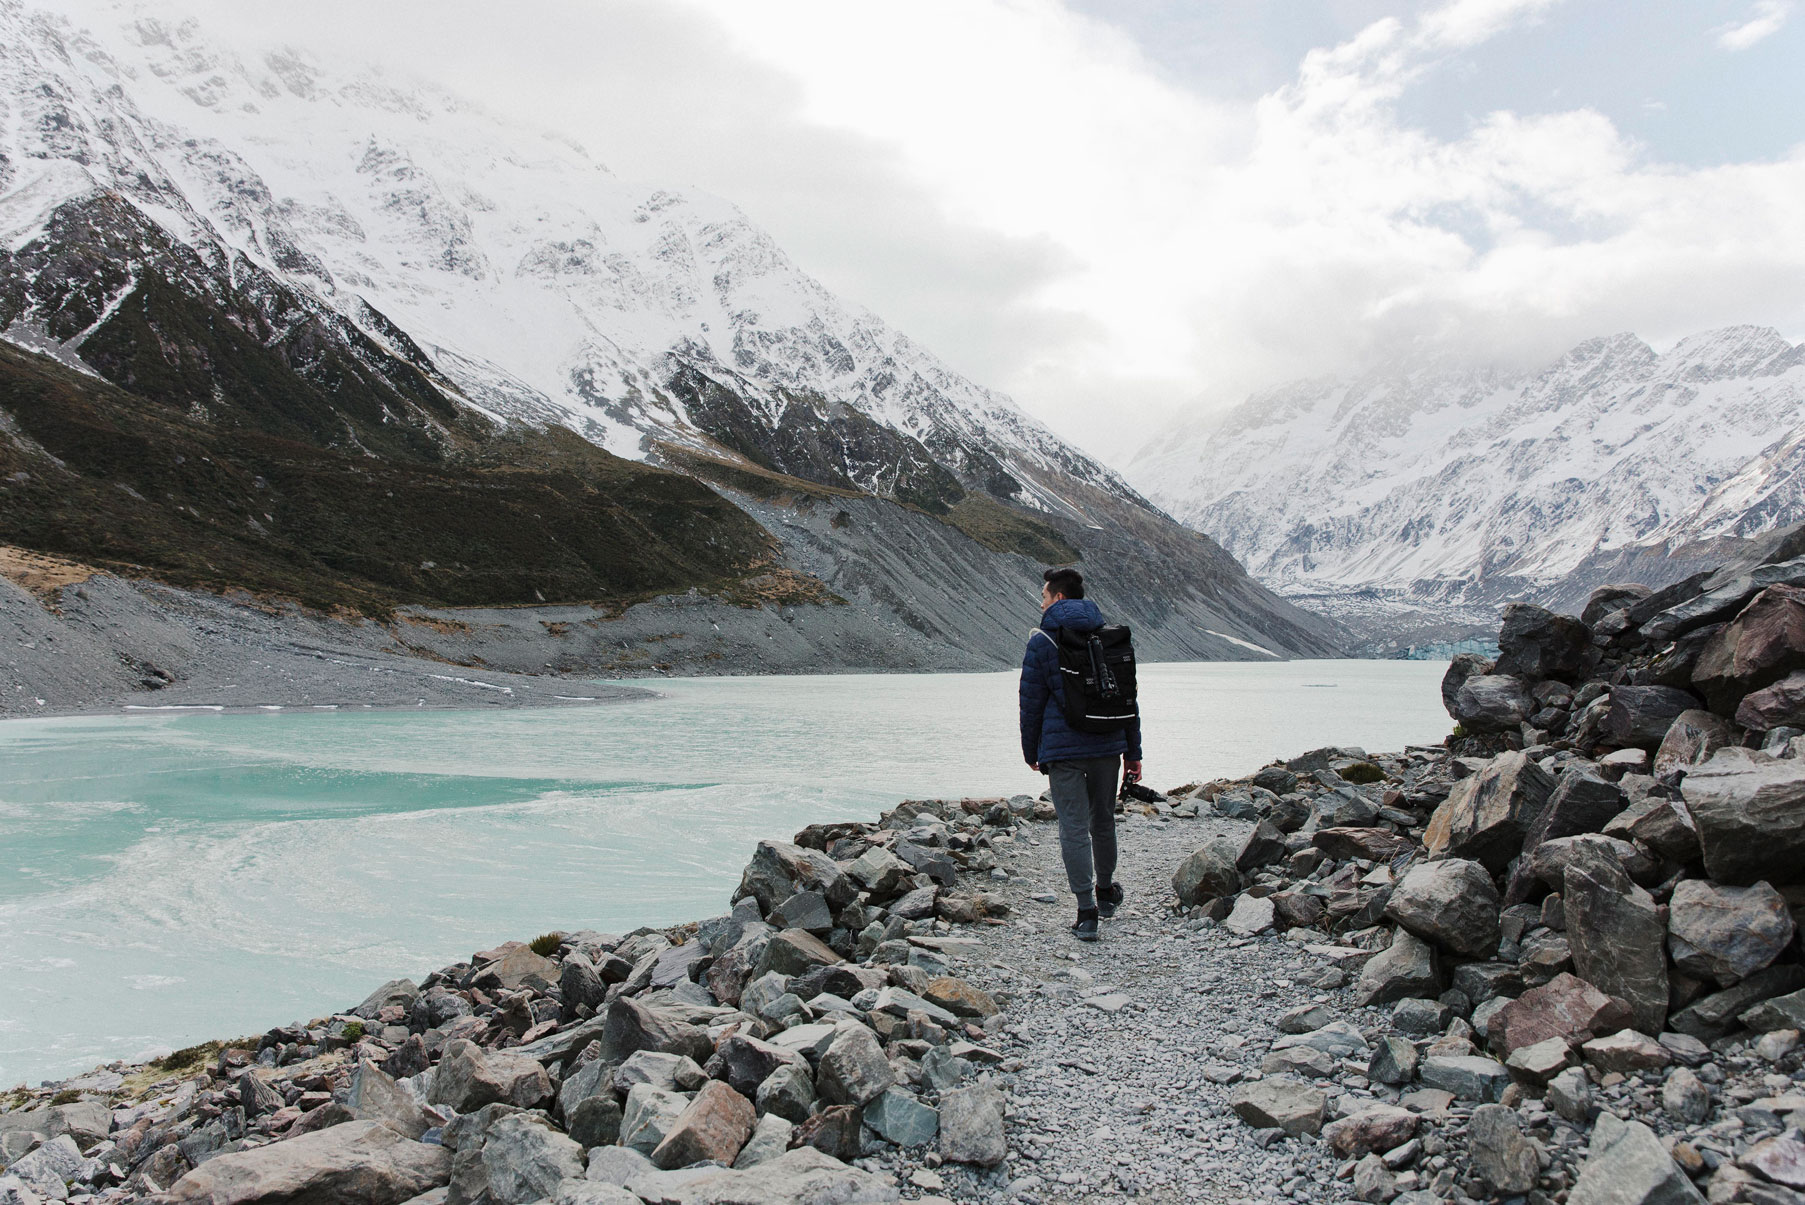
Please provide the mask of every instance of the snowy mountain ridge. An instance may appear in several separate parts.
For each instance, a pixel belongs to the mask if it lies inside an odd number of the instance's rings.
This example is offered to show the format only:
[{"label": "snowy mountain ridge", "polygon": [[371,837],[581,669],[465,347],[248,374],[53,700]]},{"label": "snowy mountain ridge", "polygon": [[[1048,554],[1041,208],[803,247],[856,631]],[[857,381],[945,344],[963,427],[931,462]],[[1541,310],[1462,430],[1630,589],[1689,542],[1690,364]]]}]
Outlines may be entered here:
[{"label": "snowy mountain ridge", "polygon": [[1435,366],[1379,371],[1355,378],[1303,381],[1254,396],[1218,420],[1183,424],[1136,455],[1125,475],[1181,521],[1216,538],[1266,584],[1296,598],[1362,591],[1422,602],[1487,603],[1513,596],[1543,594],[1635,550],[1674,551],[1702,541],[1747,537],[1805,519],[1805,351],[1768,328],[1740,326],[1693,335],[1662,355],[1628,333],[1589,340],[1539,371],[1515,375]]},{"label": "snowy mountain ridge", "polygon": [[[99,6],[113,21],[90,31],[18,0],[0,0],[0,235],[15,254],[34,243],[57,208],[95,194],[116,195],[210,263],[252,265],[347,321],[391,353],[417,363],[464,400],[497,416],[563,424],[627,458],[656,457],[658,441],[708,447],[722,431],[697,404],[709,381],[725,386],[776,430],[794,408],[819,412],[838,404],[922,444],[965,482],[1046,513],[1081,514],[1061,477],[1140,503],[1117,475],[1067,445],[1001,395],[970,382],[872,314],[835,298],[731,205],[701,194],[638,187],[619,179],[568,140],[514,127],[430,86],[388,83],[380,74],[335,72],[290,51],[251,61],[209,43],[197,23],[124,1]],[[75,363],[75,338],[47,338],[40,314],[21,313],[6,337]],[[848,465],[850,485],[888,494],[876,464]]]}]

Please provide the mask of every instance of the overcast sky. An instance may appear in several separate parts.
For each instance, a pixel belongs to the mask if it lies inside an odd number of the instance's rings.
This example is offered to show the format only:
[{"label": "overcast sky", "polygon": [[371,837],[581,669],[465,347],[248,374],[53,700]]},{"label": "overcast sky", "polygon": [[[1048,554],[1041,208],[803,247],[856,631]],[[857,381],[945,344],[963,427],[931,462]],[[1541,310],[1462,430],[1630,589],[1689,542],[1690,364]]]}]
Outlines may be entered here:
[{"label": "overcast sky", "polygon": [[377,56],[397,70],[432,78],[506,113],[567,132],[624,177],[708,190],[736,202],[832,289],[875,310],[964,370],[1104,455],[1119,455],[1180,408],[1221,406],[1267,384],[1419,354],[1529,365],[1592,335],[1632,330],[1660,347],[1691,331],[1748,321],[1805,339],[1805,15],[1796,0],[1437,0],[510,0],[309,0],[193,0],[211,21],[334,56]]}]

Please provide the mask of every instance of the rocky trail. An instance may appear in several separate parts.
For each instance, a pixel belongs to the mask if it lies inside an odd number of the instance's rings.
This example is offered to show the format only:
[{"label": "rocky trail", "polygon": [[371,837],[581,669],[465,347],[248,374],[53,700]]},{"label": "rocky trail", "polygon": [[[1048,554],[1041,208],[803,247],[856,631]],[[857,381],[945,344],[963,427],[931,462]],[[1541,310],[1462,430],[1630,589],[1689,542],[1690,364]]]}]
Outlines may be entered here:
[{"label": "rocky trail", "polygon": [[351,1200],[386,1205],[846,1205],[903,1200],[1034,1205],[1088,1201],[1523,1202],[1527,1205],[1805,1205],[1805,957],[1805,594],[1787,563],[1695,579],[1658,594],[1611,587],[1574,618],[1520,605],[1507,611],[1497,663],[1457,657],[1442,687],[1457,729],[1444,745],[1385,753],[1319,748],[1237,780],[1192,784],[1123,811],[1121,876],[1129,901],[1095,946],[1073,940],[1050,803],[1030,799],[905,802],[873,822],[823,823],[757,847],[726,914],[657,931],[553,933],[479,952],[418,982],[391,981],[347,1012],[0,1097],[0,1205],[61,1201],[256,1203]]}]

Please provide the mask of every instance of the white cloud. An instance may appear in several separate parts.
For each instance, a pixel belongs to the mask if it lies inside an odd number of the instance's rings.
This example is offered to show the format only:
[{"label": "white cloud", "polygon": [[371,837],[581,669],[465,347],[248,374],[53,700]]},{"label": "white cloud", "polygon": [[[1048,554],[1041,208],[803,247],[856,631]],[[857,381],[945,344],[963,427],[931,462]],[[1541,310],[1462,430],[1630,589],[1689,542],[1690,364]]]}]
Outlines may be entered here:
[{"label": "white cloud", "polygon": [[1783,27],[1795,6],[1793,0],[1758,0],[1753,7],[1753,16],[1743,23],[1727,25],[1716,30],[1718,44],[1721,48],[1732,51],[1746,50],[1777,32]]}]

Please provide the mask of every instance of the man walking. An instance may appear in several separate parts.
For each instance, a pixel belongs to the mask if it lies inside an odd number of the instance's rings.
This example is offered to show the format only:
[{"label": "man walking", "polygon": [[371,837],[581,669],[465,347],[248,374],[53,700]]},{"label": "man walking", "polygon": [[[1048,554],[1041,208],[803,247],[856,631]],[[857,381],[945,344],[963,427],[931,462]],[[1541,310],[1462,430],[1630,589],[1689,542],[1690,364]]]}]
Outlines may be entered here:
[{"label": "man walking", "polygon": [[1059,632],[1092,633],[1105,624],[1098,606],[1084,598],[1084,578],[1073,568],[1046,570],[1041,597],[1042,619],[1027,643],[1020,679],[1020,726],[1024,758],[1031,768],[1048,776],[1051,797],[1057,812],[1062,857],[1072,892],[1077,896],[1078,918],[1071,931],[1081,941],[1097,941],[1099,916],[1113,916],[1125,898],[1121,886],[1114,882],[1117,854],[1114,807],[1124,760],[1127,781],[1138,781],[1141,775],[1141,734],[1138,713],[1120,727],[1104,732],[1078,731],[1068,722],[1064,707],[1058,640]]}]

